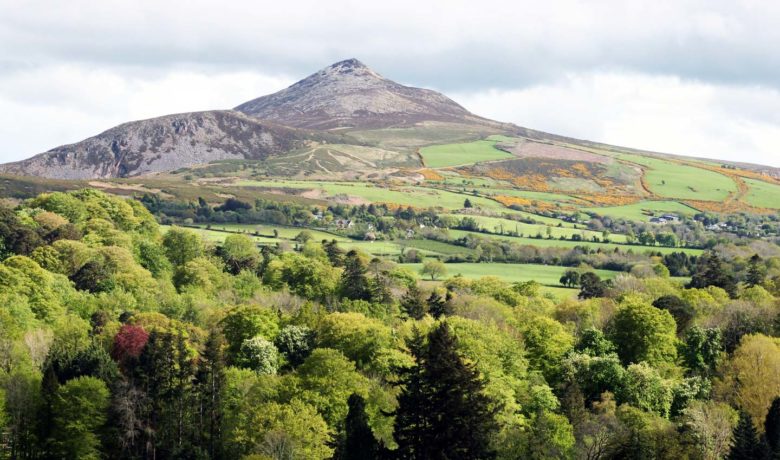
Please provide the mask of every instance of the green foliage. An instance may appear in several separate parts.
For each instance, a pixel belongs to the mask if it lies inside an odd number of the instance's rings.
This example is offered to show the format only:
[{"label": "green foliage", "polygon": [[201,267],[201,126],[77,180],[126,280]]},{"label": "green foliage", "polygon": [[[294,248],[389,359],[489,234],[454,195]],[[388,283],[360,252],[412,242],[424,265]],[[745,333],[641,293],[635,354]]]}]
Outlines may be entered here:
[{"label": "green foliage", "polygon": [[368,318],[359,313],[332,313],[323,319],[318,329],[317,340],[319,347],[338,350],[355,363],[359,369],[373,369],[383,371],[387,371],[386,357],[392,342],[391,330],[380,321]]},{"label": "green foliage", "polygon": [[230,235],[226,237],[224,242],[218,251],[223,260],[228,271],[235,275],[244,270],[254,271],[258,266],[260,259],[260,254],[252,240],[248,237],[244,235]]},{"label": "green foliage", "polygon": [[314,332],[309,328],[305,326],[288,325],[282,328],[276,338],[274,343],[281,354],[292,367],[296,367],[302,363],[309,355],[314,347]]},{"label": "green foliage", "polygon": [[759,439],[757,431],[751,419],[750,414],[744,411],[740,411],[739,416],[739,421],[734,430],[733,437],[733,443],[728,455],[728,460],[752,460],[765,458],[766,454],[766,449]]},{"label": "green foliage", "polygon": [[84,376],[71,379],[58,389],[52,405],[52,410],[55,415],[52,421],[52,443],[54,452],[63,458],[96,459],[101,458],[100,431],[106,422],[109,403],[109,391],[104,382],[94,377]]},{"label": "green foliage", "polygon": [[227,342],[228,346],[228,356],[234,359],[239,359],[241,348],[246,340],[252,339],[259,336],[268,340],[274,340],[279,331],[278,318],[271,309],[250,305],[235,308],[229,311],[221,321],[222,331]]},{"label": "green foliage", "polygon": [[676,345],[676,325],[672,316],[666,311],[660,310],[635,297],[630,297],[623,300],[608,328],[608,338],[616,345],[618,354],[624,364],[638,363],[644,361],[652,365],[657,365],[674,362],[677,356]]},{"label": "green foliage", "polygon": [[174,266],[181,266],[190,261],[200,256],[203,251],[202,243],[197,234],[189,230],[176,227],[173,227],[167,231],[163,237],[162,243],[166,256]]}]

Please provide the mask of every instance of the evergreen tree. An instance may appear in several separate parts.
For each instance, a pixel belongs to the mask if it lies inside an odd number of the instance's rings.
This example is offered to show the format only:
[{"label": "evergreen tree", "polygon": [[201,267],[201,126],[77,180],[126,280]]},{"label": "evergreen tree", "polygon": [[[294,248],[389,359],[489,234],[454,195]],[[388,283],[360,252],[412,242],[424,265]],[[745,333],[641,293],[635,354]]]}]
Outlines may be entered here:
[{"label": "evergreen tree", "polygon": [[776,397],[772,402],[766,417],[764,425],[765,429],[765,438],[768,446],[772,454],[773,458],[780,458],[780,397]]},{"label": "evergreen tree", "polygon": [[367,275],[367,266],[356,250],[350,250],[347,254],[344,263],[344,270],[342,274],[340,289],[342,296],[353,300],[365,300],[370,301],[372,298],[372,291]]},{"label": "evergreen tree", "polygon": [[410,318],[417,320],[422,319],[425,314],[426,304],[422,294],[419,289],[416,282],[414,282],[409,287],[407,291],[401,300],[401,310]]},{"label": "evergreen tree", "polygon": [[766,273],[762,258],[757,254],[755,254],[750,258],[749,263],[747,276],[745,281],[748,287],[758,286],[763,284],[765,279]]},{"label": "evergreen tree", "polygon": [[765,450],[763,445],[758,438],[757,431],[748,413],[740,410],[739,421],[733,432],[733,441],[731,449],[728,456],[728,460],[759,460],[765,458]]},{"label": "evergreen tree", "polygon": [[338,246],[338,242],[334,239],[329,241],[325,240],[322,241],[323,248],[331,264],[335,267],[340,267],[344,265],[344,251]]},{"label": "evergreen tree", "polygon": [[483,393],[485,383],[471,365],[466,364],[457,352],[457,341],[446,322],[440,324],[429,333],[427,346],[420,345],[421,338],[415,336],[410,343],[410,348],[416,360],[416,365],[402,376],[403,389],[400,396],[396,417],[396,439],[399,444],[398,457],[404,459],[495,459],[495,453],[490,446],[490,438],[497,426],[492,400]]},{"label": "evergreen tree", "polygon": [[729,273],[719,256],[714,252],[710,252],[702,255],[698,260],[697,265],[690,282],[687,287],[692,288],[704,288],[709,286],[713,286],[722,288],[732,297],[736,297],[736,280],[733,274]]},{"label": "evergreen tree", "polygon": [[587,299],[599,297],[604,297],[606,293],[607,285],[598,275],[592,272],[586,272],[580,276],[579,282],[581,289],[579,295],[579,299]]},{"label": "evergreen tree", "polygon": [[365,401],[363,397],[355,393],[353,393],[348,400],[349,411],[345,420],[345,437],[339,453],[335,456],[341,460],[375,460],[381,458],[381,447],[374,436],[369,424],[368,416],[365,411]]},{"label": "evergreen tree", "polygon": [[464,204],[463,207],[466,208],[472,208],[473,206],[472,202],[467,198],[464,200]]},{"label": "evergreen tree", "polygon": [[201,445],[212,459],[221,459],[222,443],[222,434],[220,429],[222,421],[222,394],[225,383],[225,374],[224,339],[218,331],[212,330],[209,334],[200,362],[197,377],[197,389],[200,401],[200,418],[201,422],[200,431]]},{"label": "evergreen tree", "polygon": [[434,289],[428,298],[427,301],[428,310],[434,318],[438,319],[442,316],[450,315],[452,312],[452,304],[451,306],[452,295],[450,291],[447,290],[446,297],[442,297],[437,290]]}]

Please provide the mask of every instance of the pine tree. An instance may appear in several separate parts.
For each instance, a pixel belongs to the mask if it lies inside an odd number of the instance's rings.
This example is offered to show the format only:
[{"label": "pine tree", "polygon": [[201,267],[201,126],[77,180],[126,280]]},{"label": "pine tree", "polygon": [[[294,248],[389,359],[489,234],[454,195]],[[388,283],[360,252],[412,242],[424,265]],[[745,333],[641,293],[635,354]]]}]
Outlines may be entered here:
[{"label": "pine tree", "polygon": [[427,417],[428,409],[423,379],[423,367],[425,363],[425,347],[424,338],[418,328],[414,325],[411,338],[407,340],[407,347],[416,361],[416,365],[406,368],[401,368],[396,371],[399,377],[399,383],[403,388],[398,397],[398,407],[395,413],[394,437],[399,447],[395,452],[398,459],[409,460],[425,459],[425,442],[430,432],[429,421]]},{"label": "pine tree", "polygon": [[764,447],[758,438],[757,431],[748,413],[744,411],[740,411],[738,423],[734,430],[733,437],[733,443],[728,456],[728,460],[759,460],[765,458],[765,451]]},{"label": "pine tree", "polygon": [[750,258],[749,262],[748,271],[746,279],[746,283],[748,287],[752,287],[762,285],[764,282],[766,273],[763,264],[763,260],[757,253]]},{"label": "pine tree", "polygon": [[769,448],[774,458],[780,458],[780,397],[776,397],[772,402],[766,417],[764,425],[765,429],[765,438]]},{"label": "pine tree", "polygon": [[368,417],[365,411],[365,401],[363,397],[357,394],[352,394],[348,400],[349,410],[345,422],[345,437],[339,453],[336,457],[342,460],[375,460],[381,458],[381,447],[374,436],[372,431],[368,423]]},{"label": "pine tree", "polygon": [[398,454],[401,459],[491,459],[496,457],[490,446],[490,438],[496,428],[495,413],[491,399],[484,395],[484,382],[473,367],[465,363],[457,352],[457,341],[446,322],[437,326],[429,333],[427,346],[421,346],[421,337],[414,337],[410,343],[410,349],[416,360],[416,365],[401,376],[404,387],[399,398],[399,405],[396,415],[396,439],[399,445]]},{"label": "pine tree", "polygon": [[200,444],[206,451],[211,459],[221,459],[222,443],[222,434],[220,429],[222,421],[221,403],[222,393],[225,383],[225,372],[224,339],[218,331],[212,330],[209,334],[201,359],[198,371],[197,379],[198,395],[200,400],[201,440]]},{"label": "pine tree", "polygon": [[446,316],[452,314],[452,304],[451,306],[452,296],[451,291],[447,291],[446,296],[443,298],[437,290],[433,290],[427,301],[428,310],[435,319],[438,319],[442,316]]},{"label": "pine tree", "polygon": [[355,250],[350,250],[347,254],[344,263],[344,269],[341,279],[341,295],[349,299],[356,300],[365,300],[370,301],[372,298],[371,286],[367,277],[367,268],[365,263],[360,256]]},{"label": "pine tree", "polygon": [[718,255],[714,252],[709,252],[702,255],[699,259],[694,273],[688,286],[694,288],[704,288],[710,286],[715,286],[724,289],[731,297],[735,297],[736,293],[736,280],[733,275],[729,273]]},{"label": "pine tree", "polygon": [[338,242],[334,239],[329,241],[323,240],[322,244],[328,258],[331,264],[335,267],[339,267],[344,265],[344,251],[338,246]]},{"label": "pine tree", "polygon": [[416,282],[409,286],[408,290],[401,300],[401,310],[410,318],[417,320],[422,319],[425,314],[426,304],[421,292],[418,287]]}]

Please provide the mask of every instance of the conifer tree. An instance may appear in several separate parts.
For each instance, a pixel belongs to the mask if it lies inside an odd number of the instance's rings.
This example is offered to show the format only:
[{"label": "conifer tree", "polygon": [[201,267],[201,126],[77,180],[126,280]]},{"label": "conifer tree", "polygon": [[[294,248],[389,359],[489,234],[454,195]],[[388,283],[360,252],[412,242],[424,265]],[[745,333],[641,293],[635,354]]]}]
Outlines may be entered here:
[{"label": "conifer tree", "polygon": [[381,447],[374,436],[369,424],[368,416],[365,411],[365,401],[363,397],[355,393],[348,398],[348,404],[349,410],[345,422],[345,437],[339,453],[337,456],[340,460],[375,460],[381,458]]},{"label": "conifer tree", "polygon": [[765,458],[765,450],[757,435],[757,431],[748,413],[744,411],[740,411],[738,423],[734,430],[733,437],[732,446],[728,456],[728,460],[760,460]]},{"label": "conifer tree", "polygon": [[748,287],[758,286],[763,284],[766,276],[765,269],[763,265],[763,260],[757,253],[750,258],[749,262],[748,271],[746,279],[746,283]]},{"label": "conifer tree", "polygon": [[220,429],[222,421],[222,394],[226,378],[225,374],[224,339],[218,331],[211,330],[207,339],[204,351],[201,357],[197,377],[197,388],[199,399],[199,407],[201,424],[200,429],[200,444],[211,459],[221,459],[222,445],[222,434]]},{"label": "conifer tree", "polygon": [[409,286],[408,290],[401,300],[401,311],[407,315],[410,318],[417,320],[422,319],[425,314],[426,307],[426,303],[418,287],[416,282]]},{"label": "conifer tree", "polygon": [[422,347],[420,337],[414,337],[410,343],[410,349],[416,360],[416,365],[402,376],[403,390],[399,398],[399,405],[396,415],[396,439],[399,445],[398,454],[403,459],[495,459],[495,453],[490,446],[490,438],[496,428],[495,413],[492,400],[483,394],[484,382],[474,368],[464,362],[457,351],[457,340],[445,321],[436,327],[428,334],[428,344]]},{"label": "conifer tree", "polygon": [[367,275],[367,266],[358,253],[354,250],[350,250],[347,254],[344,263],[344,270],[342,274],[340,290],[342,296],[354,300],[365,300],[370,301],[372,298],[372,291]]},{"label": "conifer tree", "polygon": [[434,290],[428,298],[427,303],[429,313],[436,319],[438,319],[442,316],[446,316],[452,314],[452,307],[451,303],[452,299],[452,293],[448,290],[444,298],[437,290]]},{"label": "conifer tree", "polygon": [[765,431],[765,439],[773,457],[774,458],[780,458],[780,397],[775,397],[771,404],[764,423]]}]

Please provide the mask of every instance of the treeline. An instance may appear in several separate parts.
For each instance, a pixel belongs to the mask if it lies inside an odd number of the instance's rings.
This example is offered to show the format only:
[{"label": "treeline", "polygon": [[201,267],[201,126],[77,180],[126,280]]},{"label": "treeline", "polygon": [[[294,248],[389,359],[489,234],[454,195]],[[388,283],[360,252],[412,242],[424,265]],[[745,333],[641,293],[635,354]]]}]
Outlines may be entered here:
[{"label": "treeline", "polygon": [[608,282],[580,274],[581,299],[553,300],[535,282],[510,284],[492,276],[473,280],[455,276],[440,282],[418,283],[416,274],[385,260],[342,249],[335,241],[304,241],[295,252],[256,247],[247,236],[235,234],[216,244],[203,241],[195,233],[174,226],[163,234],[144,205],[93,191],[42,195],[1,213],[0,314],[0,456],[14,459],[81,458],[409,459],[450,458],[490,459],[751,458],[777,453],[780,436],[780,359],[779,330],[780,259],[766,246],[758,256],[751,246],[726,247],[696,259],[688,286],[673,280],[662,270],[633,270]]}]

